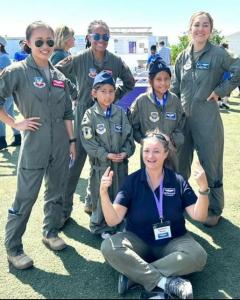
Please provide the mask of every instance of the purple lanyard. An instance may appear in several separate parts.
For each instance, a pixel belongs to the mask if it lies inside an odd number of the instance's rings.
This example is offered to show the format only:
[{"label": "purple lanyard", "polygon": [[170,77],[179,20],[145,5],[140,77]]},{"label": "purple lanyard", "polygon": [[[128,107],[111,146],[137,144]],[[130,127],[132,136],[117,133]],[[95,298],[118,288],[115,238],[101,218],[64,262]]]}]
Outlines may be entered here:
[{"label": "purple lanyard", "polygon": [[160,220],[163,220],[164,219],[163,214],[163,178],[161,179],[159,189],[159,198],[158,198],[153,190],[151,182],[149,176],[146,171],[148,182],[152,190],[153,195],[154,197],[158,212]]},{"label": "purple lanyard", "polygon": [[160,219],[161,220],[163,220],[163,181],[161,181],[159,188],[159,199],[156,195],[154,191],[153,192],[154,197],[158,211]]}]

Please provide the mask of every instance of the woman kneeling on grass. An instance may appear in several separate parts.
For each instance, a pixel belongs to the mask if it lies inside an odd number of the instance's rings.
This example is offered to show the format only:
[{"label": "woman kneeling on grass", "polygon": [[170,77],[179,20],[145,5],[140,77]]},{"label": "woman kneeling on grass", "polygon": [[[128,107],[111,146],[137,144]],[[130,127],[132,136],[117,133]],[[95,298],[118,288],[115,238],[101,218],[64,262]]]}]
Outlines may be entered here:
[{"label": "woman kneeling on grass", "polygon": [[110,226],[116,226],[126,219],[126,231],[113,235],[102,243],[101,250],[107,262],[120,273],[119,279],[118,292],[123,295],[130,286],[130,281],[142,285],[147,292],[143,294],[145,298],[153,296],[152,290],[156,288],[157,297],[164,293],[177,298],[188,299],[193,297],[191,282],[178,276],[185,275],[202,270],[206,263],[207,255],[205,251],[187,232],[185,225],[184,212],[186,211],[193,220],[203,222],[207,217],[209,201],[208,196],[209,190],[205,172],[199,164],[195,174],[195,178],[199,188],[198,198],[186,180],[180,175],[165,167],[164,163],[169,154],[169,141],[168,137],[159,132],[149,132],[143,142],[143,159],[146,167],[135,172],[127,177],[113,204],[111,202],[108,195],[108,188],[112,185],[113,172],[108,168],[102,178],[100,189],[102,207],[106,222]]}]

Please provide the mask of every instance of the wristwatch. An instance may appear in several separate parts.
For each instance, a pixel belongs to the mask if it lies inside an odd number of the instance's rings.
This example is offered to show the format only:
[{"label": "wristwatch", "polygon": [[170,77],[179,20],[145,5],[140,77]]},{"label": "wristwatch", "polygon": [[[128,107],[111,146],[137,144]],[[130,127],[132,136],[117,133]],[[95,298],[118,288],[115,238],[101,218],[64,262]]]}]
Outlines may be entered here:
[{"label": "wristwatch", "polygon": [[206,191],[199,191],[201,190],[197,191],[200,193],[198,194],[204,195],[208,195],[210,192],[210,188],[208,187]]},{"label": "wristwatch", "polygon": [[69,144],[74,143],[76,143],[77,139],[75,138],[71,138],[73,139],[69,139]]}]

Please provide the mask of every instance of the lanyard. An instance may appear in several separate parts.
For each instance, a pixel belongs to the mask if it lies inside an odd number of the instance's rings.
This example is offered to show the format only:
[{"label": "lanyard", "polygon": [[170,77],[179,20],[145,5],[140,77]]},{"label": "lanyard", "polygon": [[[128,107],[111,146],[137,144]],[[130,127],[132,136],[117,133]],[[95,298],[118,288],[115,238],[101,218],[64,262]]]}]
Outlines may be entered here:
[{"label": "lanyard", "polygon": [[110,118],[112,113],[112,109],[111,104],[107,109],[105,113],[104,111],[104,114],[106,118]]},{"label": "lanyard", "polygon": [[154,198],[157,208],[160,220],[162,221],[164,219],[163,212],[163,182],[164,172],[160,181],[159,192],[159,198],[157,197],[155,193],[148,174],[146,170],[147,180],[151,188]]},{"label": "lanyard", "polygon": [[166,105],[168,96],[168,91],[166,91],[163,95],[163,100],[162,98],[163,102],[163,105],[162,105],[157,96],[155,92],[153,90],[154,99],[157,106],[160,107],[162,106],[163,107]]}]

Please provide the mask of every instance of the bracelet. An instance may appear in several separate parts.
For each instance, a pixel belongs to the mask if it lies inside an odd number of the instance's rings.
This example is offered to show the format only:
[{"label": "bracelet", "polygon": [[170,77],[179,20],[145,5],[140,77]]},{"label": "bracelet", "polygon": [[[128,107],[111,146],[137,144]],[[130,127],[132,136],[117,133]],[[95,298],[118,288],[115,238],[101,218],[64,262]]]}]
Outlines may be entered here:
[{"label": "bracelet", "polygon": [[76,143],[77,139],[75,138],[71,138],[73,139],[69,139],[69,144],[74,143]]},{"label": "bracelet", "polygon": [[208,187],[206,191],[199,191],[201,190],[198,191],[200,195],[208,195],[210,192],[210,188]]}]

